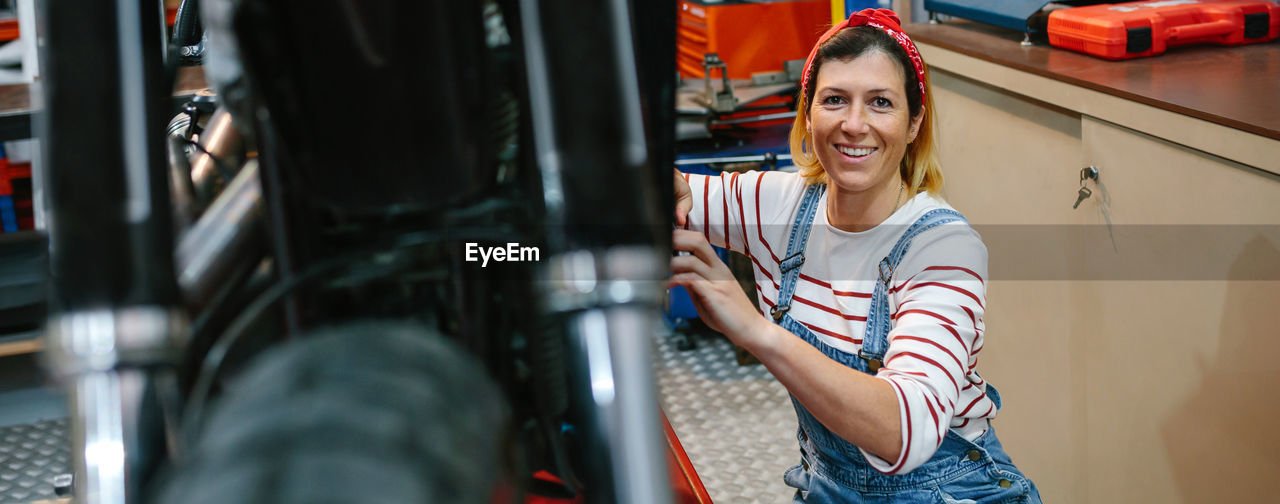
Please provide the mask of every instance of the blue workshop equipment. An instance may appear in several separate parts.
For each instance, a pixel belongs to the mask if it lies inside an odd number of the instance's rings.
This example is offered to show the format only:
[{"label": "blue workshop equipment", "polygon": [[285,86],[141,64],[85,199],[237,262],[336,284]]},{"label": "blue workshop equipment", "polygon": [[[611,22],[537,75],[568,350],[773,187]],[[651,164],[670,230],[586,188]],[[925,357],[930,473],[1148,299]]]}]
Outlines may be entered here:
[{"label": "blue workshop equipment", "polygon": [[959,17],[1008,28],[1033,35],[1041,29],[1037,27],[1033,28],[1028,25],[1028,19],[1038,12],[1049,2],[1045,0],[924,0],[924,7],[927,11]]},{"label": "blue workshop equipment", "polygon": [[891,8],[892,2],[887,0],[843,0],[846,18],[853,13],[868,8]]},{"label": "blue workshop equipment", "polygon": [[[745,162],[761,162],[761,170],[788,169],[792,166],[788,142],[789,124],[755,128],[734,134],[725,133],[713,140],[697,142],[693,141],[683,143],[676,159],[678,169],[685,173],[718,176],[723,166]],[[666,318],[670,327],[682,327],[689,320],[699,318],[688,293],[681,286],[670,290]],[[728,263],[729,250],[713,246],[721,260]]]}]

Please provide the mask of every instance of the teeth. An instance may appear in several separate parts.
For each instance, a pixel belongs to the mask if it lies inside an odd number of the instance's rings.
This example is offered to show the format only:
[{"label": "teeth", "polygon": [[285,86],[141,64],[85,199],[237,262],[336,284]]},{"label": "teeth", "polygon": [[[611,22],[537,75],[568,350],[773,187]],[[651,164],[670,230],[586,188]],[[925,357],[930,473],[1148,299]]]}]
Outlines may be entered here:
[{"label": "teeth", "polygon": [[845,154],[850,156],[859,157],[868,155],[876,149],[872,148],[848,148],[841,146],[836,146],[837,150]]}]

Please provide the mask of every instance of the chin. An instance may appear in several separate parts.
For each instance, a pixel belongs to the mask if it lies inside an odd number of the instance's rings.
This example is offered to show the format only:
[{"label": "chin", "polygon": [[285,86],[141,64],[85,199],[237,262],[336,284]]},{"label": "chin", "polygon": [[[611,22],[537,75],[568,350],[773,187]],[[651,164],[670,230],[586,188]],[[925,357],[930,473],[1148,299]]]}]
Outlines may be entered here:
[{"label": "chin", "polygon": [[875,181],[865,173],[857,172],[840,172],[834,173],[827,171],[827,178],[829,182],[833,184],[842,191],[855,193],[862,192],[874,187]]}]

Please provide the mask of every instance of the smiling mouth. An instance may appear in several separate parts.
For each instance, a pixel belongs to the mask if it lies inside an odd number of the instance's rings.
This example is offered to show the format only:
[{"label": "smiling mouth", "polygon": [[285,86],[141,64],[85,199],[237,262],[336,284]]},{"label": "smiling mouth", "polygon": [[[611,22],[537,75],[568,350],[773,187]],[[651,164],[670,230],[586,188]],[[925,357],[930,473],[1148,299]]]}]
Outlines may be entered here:
[{"label": "smiling mouth", "polygon": [[845,147],[840,145],[836,145],[835,148],[843,154],[853,157],[864,157],[869,155],[879,149],[870,147],[862,148],[857,148]]}]

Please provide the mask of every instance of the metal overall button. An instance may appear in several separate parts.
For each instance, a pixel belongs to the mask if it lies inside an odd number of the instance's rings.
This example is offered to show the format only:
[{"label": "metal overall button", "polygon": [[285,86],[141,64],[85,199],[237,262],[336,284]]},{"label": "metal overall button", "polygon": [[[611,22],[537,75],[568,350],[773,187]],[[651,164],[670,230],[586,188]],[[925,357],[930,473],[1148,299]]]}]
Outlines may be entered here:
[{"label": "metal overall button", "polygon": [[1010,488],[1011,486],[1011,481],[1007,479],[1000,479],[997,483],[999,487],[1004,488]]},{"label": "metal overall button", "polygon": [[968,452],[967,457],[970,461],[978,461],[981,457],[981,453],[977,450],[972,450]]}]

